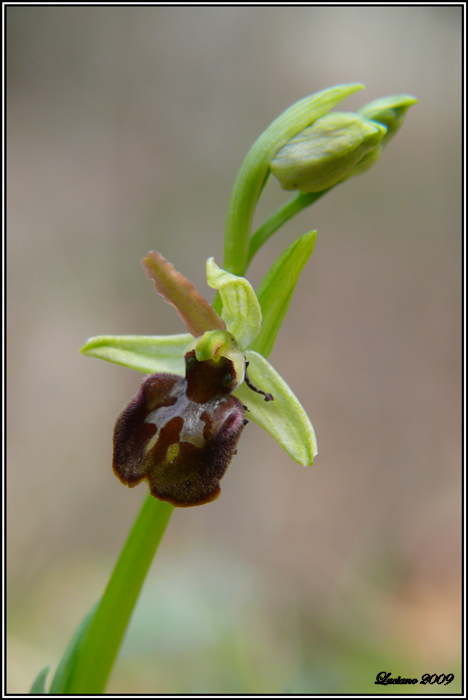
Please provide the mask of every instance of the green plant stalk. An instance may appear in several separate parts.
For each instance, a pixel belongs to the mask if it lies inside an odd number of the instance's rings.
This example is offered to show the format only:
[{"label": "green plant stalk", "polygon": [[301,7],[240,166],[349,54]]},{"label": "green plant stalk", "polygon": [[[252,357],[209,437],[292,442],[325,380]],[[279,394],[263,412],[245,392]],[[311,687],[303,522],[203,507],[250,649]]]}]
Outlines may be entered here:
[{"label": "green plant stalk", "polygon": [[[283,205],[270,216],[251,236],[247,256],[243,270],[237,274],[244,276],[253,258],[259,250],[275,232],[294,216],[307,207],[314,203],[333,188],[329,188],[317,193],[299,193]],[[222,307],[222,301],[218,292],[212,306],[221,315]]]},{"label": "green plant stalk", "polygon": [[250,240],[246,264],[245,273],[250,263],[257,252],[270,237],[289,220],[298,213],[318,200],[332,188],[327,189],[316,193],[300,193],[284,204],[277,210],[255,231]]},{"label": "green plant stalk", "polygon": [[106,589],[83,641],[73,676],[67,690],[67,694],[102,694],[118,653],[135,604],[150,566],[174,508],[171,504],[157,500],[148,492],[117,562]]},{"label": "green plant stalk", "polygon": [[[248,253],[243,270],[237,274],[244,276],[253,258],[259,250],[275,232],[294,216],[307,207],[311,205],[332,189],[332,187],[317,193],[299,193],[273,213],[255,232],[250,239]],[[222,302],[218,291],[213,302],[213,306],[219,315],[222,309]]]}]

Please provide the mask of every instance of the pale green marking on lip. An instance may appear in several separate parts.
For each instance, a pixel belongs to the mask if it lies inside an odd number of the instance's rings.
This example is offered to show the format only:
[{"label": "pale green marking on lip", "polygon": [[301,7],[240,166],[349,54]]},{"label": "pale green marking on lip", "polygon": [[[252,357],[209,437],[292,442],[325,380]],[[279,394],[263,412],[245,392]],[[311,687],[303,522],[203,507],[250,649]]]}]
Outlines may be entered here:
[{"label": "pale green marking on lip", "polygon": [[177,457],[179,455],[180,449],[179,445],[175,443],[175,444],[170,445],[167,449],[166,456],[167,461],[170,462],[174,461]]}]

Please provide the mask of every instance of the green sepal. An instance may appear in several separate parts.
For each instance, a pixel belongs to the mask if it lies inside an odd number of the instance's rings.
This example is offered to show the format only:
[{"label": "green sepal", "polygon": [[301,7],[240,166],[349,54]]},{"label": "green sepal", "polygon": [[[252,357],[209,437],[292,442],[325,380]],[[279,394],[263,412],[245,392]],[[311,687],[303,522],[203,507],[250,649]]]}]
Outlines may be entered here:
[{"label": "green sepal", "polygon": [[152,374],[158,372],[164,372],[184,375],[185,369],[183,356],[187,346],[193,338],[191,334],[179,334],[164,336],[143,336],[135,335],[113,336],[99,336],[90,338],[81,350],[81,354],[98,358],[145,373]]},{"label": "green sepal", "polygon": [[387,129],[387,133],[383,138],[381,144],[383,147],[395,135],[403,123],[406,113],[410,106],[418,102],[415,97],[408,95],[396,95],[388,97],[377,99],[363,106],[357,113],[366,118],[377,122],[384,125]]},{"label": "green sepal", "polygon": [[274,345],[277,336],[289,306],[299,277],[314,248],[317,232],[313,231],[304,234],[293,242],[278,258],[272,266],[262,281],[257,291],[257,296],[261,307],[263,320],[260,332],[250,347],[264,356],[268,357]]},{"label": "green sepal", "polygon": [[283,447],[293,460],[304,466],[312,466],[314,458],[317,453],[317,444],[314,429],[308,417],[300,403],[289,387],[266,359],[256,352],[248,350],[244,354],[248,362],[247,373],[252,384],[264,392],[272,394],[274,400],[265,402],[263,395],[253,391],[244,382],[234,393],[248,409],[247,417],[264,429]]},{"label": "green sepal", "polygon": [[236,276],[218,267],[213,258],[208,258],[206,265],[207,280],[209,286],[219,291],[223,304],[222,317],[226,324],[228,330],[235,338],[240,348],[246,348],[258,336],[262,323],[262,313],[255,293],[251,285],[244,277]]},{"label": "green sepal", "polygon": [[83,641],[92,621],[99,604],[98,601],[87,614],[82,621],[72,637],[58,666],[50,687],[49,694],[67,694],[70,690],[70,686],[72,682],[78,658],[81,651]]},{"label": "green sepal", "polygon": [[49,665],[42,669],[34,681],[32,685],[30,690],[30,694],[34,694],[41,695],[47,694],[46,686],[45,685],[47,676],[50,670],[50,665]]}]

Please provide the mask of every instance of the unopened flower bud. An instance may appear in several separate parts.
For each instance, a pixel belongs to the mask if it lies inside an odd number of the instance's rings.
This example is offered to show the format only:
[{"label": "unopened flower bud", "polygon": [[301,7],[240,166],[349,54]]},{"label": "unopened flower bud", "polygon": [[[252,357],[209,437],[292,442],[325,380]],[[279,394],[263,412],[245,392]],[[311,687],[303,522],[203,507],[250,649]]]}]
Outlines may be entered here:
[{"label": "unopened flower bud", "polygon": [[397,95],[375,100],[362,107],[358,112],[361,116],[379,123],[383,125],[387,128],[387,132],[383,137],[381,145],[385,146],[388,142],[400,128],[404,120],[406,113],[411,105],[416,103],[417,99],[408,95]]},{"label": "unopened flower bud", "polygon": [[270,164],[271,170],[280,182],[283,188],[288,190],[295,189],[305,192],[320,192],[333,186],[351,175],[358,164],[366,158],[370,158],[375,154],[379,155],[379,145],[386,133],[386,127],[357,114],[351,113],[331,112],[316,120],[313,124],[302,131],[281,148]]}]

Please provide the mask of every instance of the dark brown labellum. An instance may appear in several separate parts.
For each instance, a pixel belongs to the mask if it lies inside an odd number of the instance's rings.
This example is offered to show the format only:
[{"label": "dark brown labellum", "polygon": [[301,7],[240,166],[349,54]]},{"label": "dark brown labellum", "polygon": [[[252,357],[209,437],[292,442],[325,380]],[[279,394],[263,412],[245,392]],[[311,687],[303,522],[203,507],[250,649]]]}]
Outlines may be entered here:
[{"label": "dark brown labellum", "polygon": [[132,487],[144,480],[148,481],[151,492],[155,497],[180,507],[201,505],[216,499],[220,493],[219,482],[230,463],[245,422],[245,411],[240,401],[231,394],[235,373],[231,361],[225,357],[219,362],[206,361],[198,362],[193,351],[186,355],[186,378],[171,374],[158,373],[145,378],[138,394],[123,411],[116,423],[114,433],[113,469],[122,482]]}]

